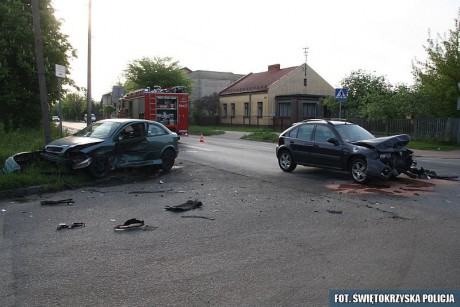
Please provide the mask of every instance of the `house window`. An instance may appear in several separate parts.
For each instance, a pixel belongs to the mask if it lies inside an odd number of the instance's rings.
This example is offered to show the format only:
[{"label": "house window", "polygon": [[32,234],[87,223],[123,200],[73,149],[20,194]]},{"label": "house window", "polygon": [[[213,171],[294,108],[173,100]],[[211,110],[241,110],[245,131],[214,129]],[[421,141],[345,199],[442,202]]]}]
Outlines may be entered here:
[{"label": "house window", "polygon": [[225,119],[228,115],[227,112],[228,114],[227,105],[228,104],[223,104],[223,116]]},{"label": "house window", "polygon": [[259,117],[263,117],[263,102],[258,102],[257,105],[257,116]]},{"label": "house window", "polygon": [[231,106],[231,117],[235,117],[236,113],[235,109],[236,107],[235,108],[235,103],[232,103]]},{"label": "house window", "polygon": [[290,102],[288,103],[279,103],[279,113],[280,117],[291,117],[291,104]]},{"label": "house window", "polygon": [[303,118],[316,118],[316,111],[317,105],[314,103],[303,103]]},{"label": "house window", "polygon": [[245,117],[249,117],[250,116],[249,107],[249,103],[244,103],[244,115]]}]

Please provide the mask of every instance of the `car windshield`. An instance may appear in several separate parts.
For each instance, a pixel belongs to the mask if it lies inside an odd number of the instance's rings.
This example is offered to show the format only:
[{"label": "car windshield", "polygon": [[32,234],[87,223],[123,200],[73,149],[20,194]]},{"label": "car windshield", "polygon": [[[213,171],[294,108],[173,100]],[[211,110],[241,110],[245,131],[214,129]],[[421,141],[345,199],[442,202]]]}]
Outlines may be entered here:
[{"label": "car windshield", "polygon": [[108,138],[120,125],[120,123],[114,122],[99,122],[85,128],[74,134],[74,136],[86,137],[90,137],[104,139]]},{"label": "car windshield", "polygon": [[365,129],[359,126],[360,125],[350,124],[344,124],[342,125],[336,125],[335,127],[337,131],[345,142],[352,142],[370,139],[372,139],[376,137],[373,135]]}]

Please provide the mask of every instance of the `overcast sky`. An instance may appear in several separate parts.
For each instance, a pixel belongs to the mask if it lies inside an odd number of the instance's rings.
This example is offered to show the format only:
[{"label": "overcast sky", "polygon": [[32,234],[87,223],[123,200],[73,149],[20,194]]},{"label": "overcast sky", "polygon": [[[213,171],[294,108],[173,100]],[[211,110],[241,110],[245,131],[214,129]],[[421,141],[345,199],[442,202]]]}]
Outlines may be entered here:
[{"label": "overcast sky", "polygon": [[[130,61],[144,57],[172,57],[180,66],[195,70],[207,70],[245,74],[266,71],[269,64],[280,64],[282,68],[302,65],[305,61],[304,47],[308,47],[307,63],[334,87],[339,87],[341,80],[355,70],[361,69],[385,77],[393,84],[402,83],[413,85],[411,62],[415,59],[426,60],[424,48],[430,32],[432,36],[443,35],[454,28],[454,21],[460,7],[460,0],[295,0],[273,1],[239,0],[228,1],[210,0],[172,0],[166,1],[144,0],[92,0],[92,97],[98,102],[104,93],[110,92],[118,80],[123,80],[123,71]],[[88,0],[53,0],[53,6],[56,10],[57,18],[63,19],[62,33],[69,35],[69,42],[77,49],[78,58],[71,63],[70,77],[80,86],[87,87],[88,17]]]}]

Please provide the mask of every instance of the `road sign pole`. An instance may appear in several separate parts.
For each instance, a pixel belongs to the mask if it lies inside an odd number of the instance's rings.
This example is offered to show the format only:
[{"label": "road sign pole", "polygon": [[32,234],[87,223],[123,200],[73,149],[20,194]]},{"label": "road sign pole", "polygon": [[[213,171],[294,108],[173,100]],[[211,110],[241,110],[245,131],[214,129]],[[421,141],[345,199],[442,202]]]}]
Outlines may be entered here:
[{"label": "road sign pole", "polygon": [[59,108],[59,124],[60,136],[63,137],[62,120],[62,99],[61,95],[62,83],[62,78],[65,78],[65,66],[55,64],[56,74],[57,79],[58,77],[58,88]]},{"label": "road sign pole", "polygon": [[61,78],[58,78],[58,89],[59,113],[59,125],[60,135],[61,139],[63,137],[62,122],[62,109],[61,92],[62,85],[61,80]]},{"label": "road sign pole", "polygon": [[346,88],[336,88],[335,91],[335,100],[338,101],[339,101],[339,118],[342,118],[342,101],[345,101],[347,98],[348,93],[348,89]]}]

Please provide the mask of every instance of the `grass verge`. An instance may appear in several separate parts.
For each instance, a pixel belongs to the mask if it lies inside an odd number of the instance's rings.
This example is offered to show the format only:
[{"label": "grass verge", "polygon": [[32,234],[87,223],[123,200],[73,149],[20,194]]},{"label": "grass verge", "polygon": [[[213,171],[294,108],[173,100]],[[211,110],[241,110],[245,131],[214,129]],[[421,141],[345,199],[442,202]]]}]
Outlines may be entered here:
[{"label": "grass verge", "polygon": [[407,147],[411,149],[424,150],[450,151],[453,150],[460,150],[460,145],[458,144],[447,143],[445,142],[427,141],[411,140]]},{"label": "grass verge", "polygon": [[[71,186],[73,187],[80,186],[92,179],[83,172],[71,172],[66,168],[62,166],[48,163],[39,159],[32,159],[21,167],[21,171],[7,174],[2,171],[0,173],[0,191],[4,191],[9,190],[34,186],[45,186],[50,189],[60,189]],[[43,129],[24,129],[5,132],[2,125],[0,123],[0,138],[2,142],[0,149],[0,158],[1,168],[3,169],[5,160],[17,153],[37,151],[41,150],[45,144],[45,139]],[[52,140],[60,137],[58,128],[54,125],[51,125]]]}]

